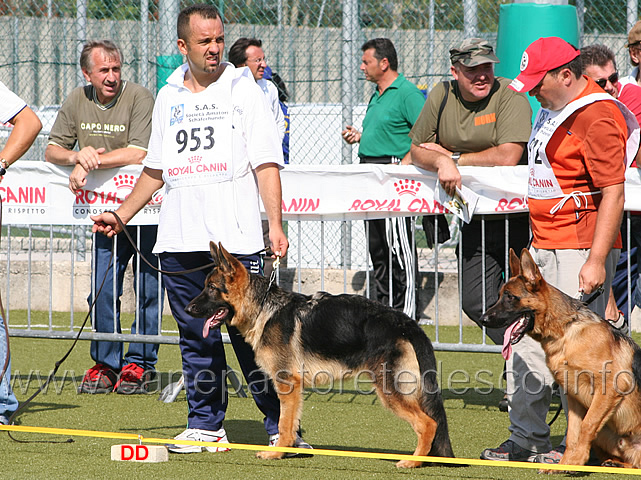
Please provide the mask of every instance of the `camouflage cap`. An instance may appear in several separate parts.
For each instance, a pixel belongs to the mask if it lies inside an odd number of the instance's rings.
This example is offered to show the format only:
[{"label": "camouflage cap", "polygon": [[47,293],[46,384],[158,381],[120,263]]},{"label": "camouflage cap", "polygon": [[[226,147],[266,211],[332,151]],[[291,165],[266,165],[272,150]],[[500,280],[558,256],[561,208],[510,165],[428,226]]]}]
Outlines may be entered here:
[{"label": "camouflage cap", "polygon": [[629,32],[628,35],[628,42],[627,47],[641,43],[641,21],[638,21],[632,28]]},{"label": "camouflage cap", "polygon": [[500,63],[494,52],[492,45],[486,40],[479,38],[470,38],[453,47],[449,50],[451,62],[453,66],[457,61],[468,67],[472,67],[486,63]]}]

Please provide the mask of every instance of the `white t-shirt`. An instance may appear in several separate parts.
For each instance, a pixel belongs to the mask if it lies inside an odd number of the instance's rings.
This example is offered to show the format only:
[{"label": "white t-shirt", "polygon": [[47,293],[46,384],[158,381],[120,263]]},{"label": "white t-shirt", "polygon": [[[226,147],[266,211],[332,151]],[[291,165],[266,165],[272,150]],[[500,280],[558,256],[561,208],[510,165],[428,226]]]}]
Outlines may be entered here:
[{"label": "white t-shirt", "polygon": [[277,87],[271,81],[261,78],[256,82],[262,89],[267,99],[267,101],[273,113],[278,129],[280,141],[282,142],[285,132],[285,118],[280,105]]},{"label": "white t-shirt", "polygon": [[0,82],[0,123],[6,123],[13,118],[26,107],[26,103],[14,93],[6,87],[4,83]]},{"label": "white t-shirt", "polygon": [[639,71],[639,67],[637,66],[632,69],[627,77],[622,77],[619,79],[620,83],[624,84],[629,83],[637,83],[636,77],[637,77]]},{"label": "white t-shirt", "polygon": [[160,212],[158,233],[154,253],[173,252],[209,251],[209,241],[221,242],[231,253],[244,254],[254,253],[264,248],[259,205],[259,194],[254,169],[263,164],[272,163],[282,167],[284,164],[276,127],[265,98],[247,68],[236,69],[229,63],[220,78],[203,92],[193,93],[183,85],[187,64],[174,71],[158,94],[154,108],[148,153],[143,162],[144,167],[162,170],[166,188]]}]

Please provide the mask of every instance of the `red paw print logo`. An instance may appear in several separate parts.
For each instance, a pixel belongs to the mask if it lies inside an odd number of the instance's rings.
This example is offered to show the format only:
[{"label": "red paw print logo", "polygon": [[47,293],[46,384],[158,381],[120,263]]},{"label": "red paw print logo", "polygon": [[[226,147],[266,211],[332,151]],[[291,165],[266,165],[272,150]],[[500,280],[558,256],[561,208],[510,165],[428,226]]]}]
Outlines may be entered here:
[{"label": "red paw print logo", "polygon": [[114,182],[117,190],[127,190],[131,191],[134,187],[137,180],[133,175],[121,174],[114,177]]},{"label": "red paw print logo", "polygon": [[408,179],[404,179],[394,183],[394,186],[398,194],[401,195],[409,194],[413,196],[417,196],[416,195],[421,186],[421,182],[416,181]]}]

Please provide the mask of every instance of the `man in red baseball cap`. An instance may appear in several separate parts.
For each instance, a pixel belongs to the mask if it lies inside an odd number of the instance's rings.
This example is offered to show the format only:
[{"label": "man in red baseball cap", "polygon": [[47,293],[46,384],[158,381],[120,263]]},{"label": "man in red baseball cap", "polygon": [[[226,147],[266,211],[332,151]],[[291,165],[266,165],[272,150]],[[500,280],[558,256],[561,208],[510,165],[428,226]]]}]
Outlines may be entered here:
[{"label": "man in red baseball cap", "polygon": [[520,68],[521,72],[508,87],[518,92],[529,92],[541,82],[548,72],[569,63],[580,55],[580,51],[564,40],[558,37],[545,37],[533,42],[525,51],[521,59]]},{"label": "man in red baseball cap", "polygon": [[[588,297],[602,286],[609,292],[614,267],[621,247],[620,228],[623,209],[625,170],[636,154],[639,142],[639,126],[634,117],[625,106],[607,94],[591,79],[583,75],[579,50],[557,36],[537,39],[524,52],[520,66],[521,72],[508,88],[536,97],[542,107],[538,112],[528,144],[528,199],[533,240],[530,250],[546,281],[573,297],[580,295]],[[550,463],[585,463],[589,452],[575,449],[566,455],[564,442],[553,450],[549,437],[550,430],[546,420],[554,379],[545,362],[545,355],[540,344],[527,335],[513,347],[514,355],[508,363],[508,391],[512,393],[510,405],[511,437],[498,448],[484,450],[480,458],[494,460],[517,460]],[[588,307],[604,318],[608,296],[600,294]],[[507,333],[505,342],[511,341]]]}]

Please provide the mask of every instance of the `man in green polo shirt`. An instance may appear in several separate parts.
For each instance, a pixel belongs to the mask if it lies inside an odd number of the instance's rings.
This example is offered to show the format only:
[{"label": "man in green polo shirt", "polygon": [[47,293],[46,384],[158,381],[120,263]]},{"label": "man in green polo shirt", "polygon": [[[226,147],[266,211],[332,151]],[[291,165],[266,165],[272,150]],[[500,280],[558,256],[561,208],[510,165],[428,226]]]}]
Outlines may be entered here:
[{"label": "man in green polo shirt", "polygon": [[[420,90],[397,71],[398,66],[397,53],[391,41],[385,37],[368,40],[361,48],[363,52],[361,70],[368,80],[378,85],[370,99],[361,132],[349,124],[342,133],[344,139],[349,145],[360,142],[359,155],[361,163],[376,163],[380,164],[399,163],[405,157],[408,164],[411,141],[408,135],[423,106],[425,99]],[[411,240],[412,217],[394,218],[369,221],[369,250],[374,269],[377,300],[403,311],[411,317],[416,318],[416,264],[414,250]],[[389,266],[389,253],[392,248],[392,290],[390,293]],[[388,244],[387,238],[394,238],[392,246]]]}]

